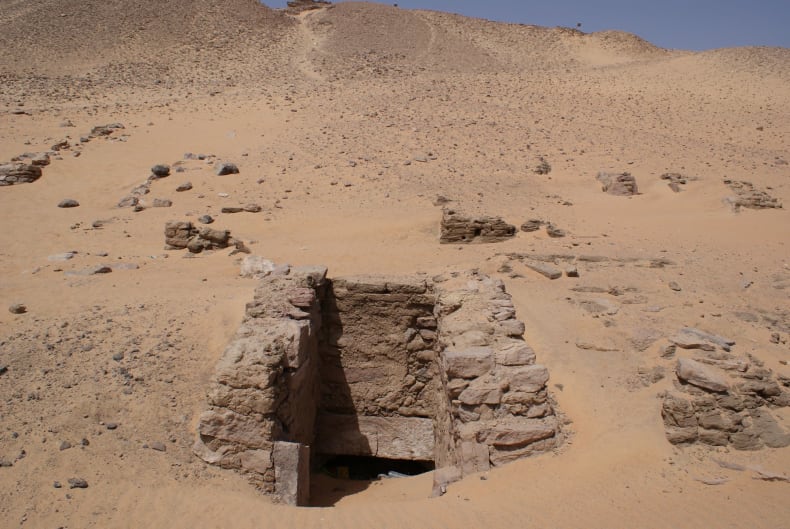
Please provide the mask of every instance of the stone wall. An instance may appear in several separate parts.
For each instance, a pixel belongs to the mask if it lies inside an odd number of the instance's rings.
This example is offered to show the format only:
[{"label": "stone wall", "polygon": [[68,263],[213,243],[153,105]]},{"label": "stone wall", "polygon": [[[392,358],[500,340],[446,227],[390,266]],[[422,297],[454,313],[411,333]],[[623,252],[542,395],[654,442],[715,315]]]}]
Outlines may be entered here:
[{"label": "stone wall", "polygon": [[523,340],[524,325],[515,318],[515,310],[502,282],[469,272],[445,278],[365,276],[327,280],[325,268],[293,268],[288,275],[269,275],[262,280],[237,334],[220,359],[208,396],[208,410],[200,416],[195,452],[207,462],[246,473],[254,484],[288,504],[308,504],[310,466],[335,455],[372,457],[434,462],[444,485],[454,479],[555,447],[562,437],[547,390],[548,370],[535,362],[535,353]]}]

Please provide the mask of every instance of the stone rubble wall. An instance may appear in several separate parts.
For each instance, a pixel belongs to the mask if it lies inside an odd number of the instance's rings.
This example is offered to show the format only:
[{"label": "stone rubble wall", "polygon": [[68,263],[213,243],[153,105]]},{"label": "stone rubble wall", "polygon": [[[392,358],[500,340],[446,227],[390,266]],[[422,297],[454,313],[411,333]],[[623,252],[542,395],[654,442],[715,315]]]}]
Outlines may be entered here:
[{"label": "stone rubble wall", "polygon": [[536,363],[536,354],[523,339],[524,324],[516,318],[514,305],[502,282],[482,275],[470,274],[437,285],[437,315],[441,351],[442,380],[447,395],[450,432],[445,440],[447,454],[441,466],[456,466],[461,476],[485,470],[523,457],[553,449],[561,442],[562,434],[547,388],[549,374],[546,367]]}]

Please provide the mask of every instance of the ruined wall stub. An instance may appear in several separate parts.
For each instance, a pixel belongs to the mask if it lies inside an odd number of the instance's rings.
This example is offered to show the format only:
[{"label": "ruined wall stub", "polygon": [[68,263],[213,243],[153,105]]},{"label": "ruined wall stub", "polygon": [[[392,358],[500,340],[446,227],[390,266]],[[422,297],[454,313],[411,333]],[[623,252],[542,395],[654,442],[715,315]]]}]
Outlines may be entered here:
[{"label": "ruined wall stub", "polygon": [[208,397],[209,408],[200,416],[195,452],[207,462],[246,473],[259,488],[289,504],[306,505],[309,488],[308,461],[334,455],[366,456],[434,462],[441,476],[457,478],[555,447],[561,440],[560,428],[547,392],[548,370],[535,362],[535,352],[523,341],[524,325],[515,318],[515,310],[502,282],[474,273],[456,274],[446,278],[363,276],[327,280],[325,267],[294,268],[288,276],[270,276],[262,280],[238,333],[221,357]]}]

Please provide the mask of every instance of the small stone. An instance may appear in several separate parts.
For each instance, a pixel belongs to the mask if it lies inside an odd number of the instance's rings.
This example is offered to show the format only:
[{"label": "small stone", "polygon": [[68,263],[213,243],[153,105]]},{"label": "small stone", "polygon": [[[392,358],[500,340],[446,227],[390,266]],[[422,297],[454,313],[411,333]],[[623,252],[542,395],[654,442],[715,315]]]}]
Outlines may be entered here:
[{"label": "small stone", "polygon": [[58,207],[61,208],[72,208],[77,207],[80,205],[78,201],[73,199],[63,199],[58,203]]},{"label": "small stone", "polygon": [[181,184],[176,188],[177,193],[178,192],[182,192],[190,190],[194,187],[193,186],[191,182],[185,182]]},{"label": "small stone", "polygon": [[227,214],[238,213],[243,211],[245,210],[241,207],[224,207],[221,209],[221,213]]},{"label": "small stone", "polygon": [[668,285],[671,290],[678,292],[682,290],[682,289],[677,282],[673,281],[671,281]]},{"label": "small stone", "polygon": [[154,176],[158,178],[162,178],[166,177],[170,175],[171,169],[169,165],[163,164],[159,164],[152,166],[151,171]]},{"label": "small stone", "polygon": [[105,427],[109,430],[114,430],[118,428],[118,424],[114,422],[109,422],[105,424]]},{"label": "small stone", "polygon": [[262,207],[260,205],[256,204],[248,204],[243,207],[243,210],[247,212],[256,213],[262,211]]},{"label": "small stone", "polygon": [[577,278],[579,277],[579,273],[577,267],[573,266],[570,266],[566,268],[566,276],[569,277]]},{"label": "small stone", "polygon": [[115,361],[119,361],[123,360],[125,355],[124,354],[123,352],[118,352],[112,355],[112,359]]},{"label": "small stone", "polygon": [[76,252],[70,251],[71,252],[66,252],[58,254],[51,255],[46,258],[50,261],[60,262],[70,260],[75,256]]},{"label": "small stone", "polygon": [[166,448],[165,444],[159,441],[154,441],[149,444],[151,449],[161,452],[165,452]]},{"label": "small stone", "polygon": [[544,222],[538,219],[529,219],[523,223],[520,227],[521,231],[528,232],[533,232],[539,230],[544,223]]},{"label": "small stone", "polygon": [[71,443],[67,441],[62,441],[59,448],[62,451],[68,449],[72,447]]},{"label": "small stone", "polygon": [[118,203],[118,207],[121,208],[133,207],[137,206],[139,202],[139,197],[132,195],[127,195],[121,199]]},{"label": "small stone", "polygon": [[79,488],[83,489],[88,488],[88,483],[85,479],[81,478],[69,478],[68,481],[70,489]]},{"label": "small stone", "polygon": [[214,220],[212,216],[208,215],[202,215],[202,216],[198,218],[198,222],[202,223],[203,224],[210,224],[214,222]]},{"label": "small stone", "polygon": [[10,313],[15,314],[22,314],[27,312],[27,307],[23,304],[19,303],[15,303],[15,304],[10,305],[8,309]]},{"label": "small stone", "polygon": [[62,484],[58,481],[54,481],[53,483],[53,487],[57,489],[58,489],[62,488]]},{"label": "small stone", "polygon": [[2,375],[8,372],[8,367],[5,365],[0,364],[0,375]]},{"label": "small stone", "polygon": [[554,238],[561,238],[566,236],[566,232],[563,230],[550,223],[546,227],[546,231],[549,237]]},{"label": "small stone", "polygon": [[152,206],[155,207],[171,207],[173,204],[172,200],[168,199],[163,199],[155,198],[153,201]]},{"label": "small stone", "polygon": [[218,163],[215,167],[215,174],[219,176],[227,175],[232,174],[237,174],[240,172],[237,166],[233,163],[225,162],[221,162],[223,163]]}]

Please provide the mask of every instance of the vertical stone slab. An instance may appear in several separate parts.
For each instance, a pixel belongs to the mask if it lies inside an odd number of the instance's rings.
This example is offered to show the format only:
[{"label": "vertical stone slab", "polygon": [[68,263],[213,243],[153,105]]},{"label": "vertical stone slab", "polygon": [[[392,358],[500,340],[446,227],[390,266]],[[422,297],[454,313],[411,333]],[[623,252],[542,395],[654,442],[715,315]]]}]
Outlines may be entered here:
[{"label": "vertical stone slab", "polygon": [[274,443],[273,458],[275,470],[275,493],[284,504],[295,506],[307,506],[309,502],[310,480],[310,448],[304,444],[279,441]]}]

